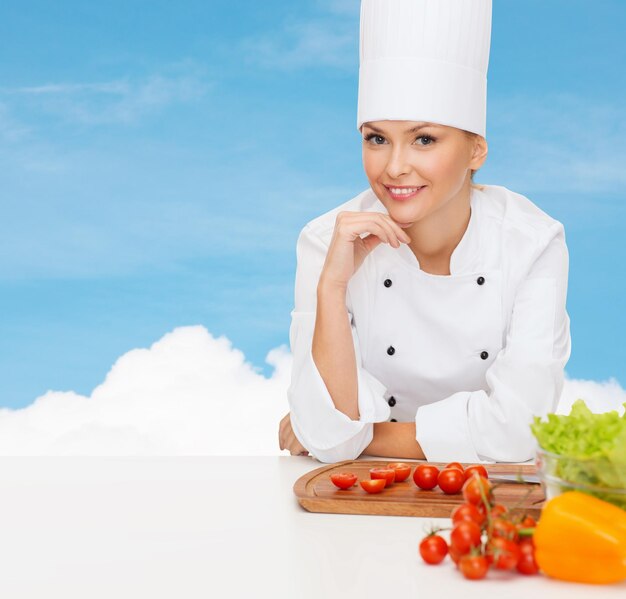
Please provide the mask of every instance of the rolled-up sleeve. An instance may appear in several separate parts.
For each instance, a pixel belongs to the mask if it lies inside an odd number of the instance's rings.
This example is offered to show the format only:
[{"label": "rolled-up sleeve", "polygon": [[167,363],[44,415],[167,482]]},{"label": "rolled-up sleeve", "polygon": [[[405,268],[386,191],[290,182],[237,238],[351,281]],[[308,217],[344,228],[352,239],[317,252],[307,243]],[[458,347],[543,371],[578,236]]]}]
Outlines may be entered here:
[{"label": "rolled-up sleeve", "polygon": [[536,446],[530,427],[534,415],[543,416],[556,409],[564,385],[564,368],[571,354],[570,320],[566,310],[569,258],[562,224],[556,221],[536,249],[530,268],[516,291],[510,323],[504,346],[485,374],[488,390],[460,391],[442,400],[418,407],[416,414],[416,437],[429,461],[502,462],[522,462],[533,458]]},{"label": "rolled-up sleeve", "polygon": [[295,436],[311,455],[322,462],[330,463],[357,458],[373,439],[373,423],[388,420],[390,409],[384,397],[387,388],[362,366],[358,335],[347,298],[347,310],[355,351],[357,371],[359,420],[353,420],[341,411],[337,410],[312,356],[312,340],[315,326],[318,283],[328,249],[322,239],[306,225],[299,235],[296,250],[297,260],[294,309],[291,313],[290,343],[293,360],[291,379],[287,392],[290,409],[290,420]]}]

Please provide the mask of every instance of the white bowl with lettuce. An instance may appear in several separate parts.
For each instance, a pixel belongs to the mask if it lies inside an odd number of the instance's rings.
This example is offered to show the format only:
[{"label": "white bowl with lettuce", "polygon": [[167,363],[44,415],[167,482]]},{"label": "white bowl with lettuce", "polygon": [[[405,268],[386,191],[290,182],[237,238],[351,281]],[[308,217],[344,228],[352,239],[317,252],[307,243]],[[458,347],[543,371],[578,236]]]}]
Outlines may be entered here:
[{"label": "white bowl with lettuce", "polygon": [[536,463],[544,494],[548,500],[568,490],[576,490],[590,494],[612,503],[626,510],[626,402],[624,413],[620,416],[617,411],[592,413],[582,399],[576,399],[568,415],[548,414],[546,421],[536,416],[530,427],[538,443]]}]

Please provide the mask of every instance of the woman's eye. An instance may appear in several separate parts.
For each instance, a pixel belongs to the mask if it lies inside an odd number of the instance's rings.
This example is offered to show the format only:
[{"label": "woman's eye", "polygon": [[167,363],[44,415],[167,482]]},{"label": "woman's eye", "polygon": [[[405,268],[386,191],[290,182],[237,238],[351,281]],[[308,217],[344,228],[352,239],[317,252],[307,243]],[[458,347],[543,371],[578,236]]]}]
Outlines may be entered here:
[{"label": "woman's eye", "polygon": [[429,143],[421,144],[418,145],[431,145],[431,142],[434,142],[435,140],[434,138],[428,135],[422,135],[415,139],[418,140],[428,140]]},{"label": "woman's eye", "polygon": [[[367,141],[371,141],[373,139],[378,139],[383,140],[385,139],[381,136],[376,134],[370,134],[365,137],[366,142]],[[381,144],[375,143],[373,144],[375,145],[379,145]]]}]

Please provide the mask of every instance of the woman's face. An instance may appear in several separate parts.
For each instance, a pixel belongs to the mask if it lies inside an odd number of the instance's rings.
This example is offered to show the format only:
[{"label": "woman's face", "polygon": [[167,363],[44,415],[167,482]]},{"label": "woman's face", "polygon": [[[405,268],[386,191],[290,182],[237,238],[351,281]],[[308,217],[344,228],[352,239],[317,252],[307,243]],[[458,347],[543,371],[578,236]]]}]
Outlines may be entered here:
[{"label": "woman's face", "polygon": [[[361,130],[362,134],[363,161],[365,172],[374,193],[385,206],[393,219],[400,223],[413,223],[423,219],[466,191],[469,198],[471,169],[479,169],[487,156],[486,140],[482,136],[471,137],[462,130],[454,127],[413,121],[382,120],[364,123]],[[410,193],[419,186],[425,186],[419,192],[400,197],[397,192],[400,187],[409,188]]]}]

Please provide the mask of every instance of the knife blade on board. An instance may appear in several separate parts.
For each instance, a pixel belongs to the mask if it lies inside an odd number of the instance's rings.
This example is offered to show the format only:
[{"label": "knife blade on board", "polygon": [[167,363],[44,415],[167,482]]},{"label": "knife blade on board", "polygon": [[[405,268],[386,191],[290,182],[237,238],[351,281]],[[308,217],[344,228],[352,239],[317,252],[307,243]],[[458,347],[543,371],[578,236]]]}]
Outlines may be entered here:
[{"label": "knife blade on board", "polygon": [[495,482],[523,483],[540,484],[541,481],[537,475],[525,474],[527,475],[505,474],[489,474],[489,480]]}]

